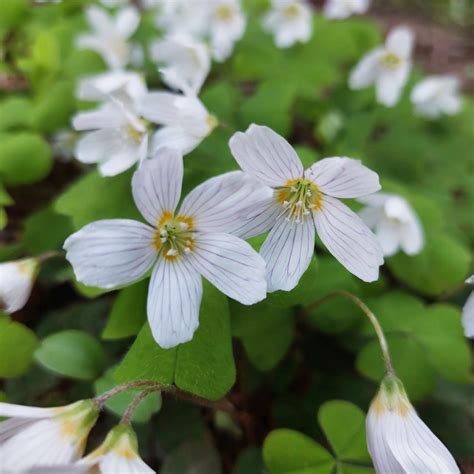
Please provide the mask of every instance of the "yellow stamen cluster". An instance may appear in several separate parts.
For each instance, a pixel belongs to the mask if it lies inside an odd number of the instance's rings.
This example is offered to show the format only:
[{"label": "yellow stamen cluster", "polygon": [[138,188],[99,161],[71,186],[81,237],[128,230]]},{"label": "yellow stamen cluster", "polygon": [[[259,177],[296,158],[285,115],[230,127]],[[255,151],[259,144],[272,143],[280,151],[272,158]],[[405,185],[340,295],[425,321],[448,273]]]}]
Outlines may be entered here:
[{"label": "yellow stamen cluster", "polygon": [[299,16],[300,14],[300,10],[296,4],[291,4],[287,6],[284,11],[284,16],[288,17],[289,18],[295,18]]},{"label": "yellow stamen cluster", "polygon": [[179,215],[175,217],[171,212],[164,212],[158,224],[154,240],[155,248],[160,251],[163,257],[169,260],[175,260],[177,257],[191,253],[194,249],[193,224],[193,218]]},{"label": "yellow stamen cluster", "polygon": [[288,181],[285,186],[278,188],[277,193],[277,202],[282,205],[283,209],[281,215],[285,215],[285,219],[296,223],[300,223],[313,212],[319,209],[321,205],[321,194],[317,186],[311,180],[301,178]]},{"label": "yellow stamen cluster", "polygon": [[399,56],[394,53],[390,52],[387,52],[382,56],[381,61],[382,65],[387,69],[392,70],[396,70],[401,64],[402,60]]},{"label": "yellow stamen cluster", "polygon": [[234,13],[232,8],[231,7],[231,6],[224,4],[222,4],[217,7],[216,11],[216,15],[220,20],[224,21],[228,21],[232,19]]}]

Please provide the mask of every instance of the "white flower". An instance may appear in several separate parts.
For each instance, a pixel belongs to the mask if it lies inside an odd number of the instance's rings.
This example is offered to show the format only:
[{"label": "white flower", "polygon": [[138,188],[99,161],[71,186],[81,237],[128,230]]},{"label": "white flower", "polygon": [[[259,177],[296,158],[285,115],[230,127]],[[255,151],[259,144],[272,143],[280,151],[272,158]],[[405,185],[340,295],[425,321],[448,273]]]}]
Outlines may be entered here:
[{"label": "white flower", "polygon": [[244,236],[256,235],[271,230],[260,251],[267,264],[268,291],[293,289],[308,266],[314,253],[315,237],[315,228],[320,238],[330,252],[351,272],[366,282],[378,279],[379,267],[383,262],[382,252],[376,238],[359,217],[336,198],[356,198],[380,190],[378,175],[364,166],[359,161],[343,157],[326,158],[317,162],[305,171],[299,157],[288,142],[269,128],[252,124],[245,133],[237,132],[230,140],[230,147],[233,155],[243,170],[274,190],[273,194],[264,200],[247,216],[250,220]]},{"label": "white flower", "polygon": [[77,469],[83,467],[86,469],[81,472],[100,474],[151,474],[156,473],[140,457],[138,453],[138,445],[136,435],[130,427],[121,423],[111,430],[104,441],[99,447],[68,469],[63,470],[65,473],[71,471],[75,473]]},{"label": "white flower", "polygon": [[332,19],[344,19],[349,17],[354,14],[361,14],[365,13],[368,9],[370,4],[370,0],[327,0],[327,1],[324,7],[324,14],[327,18]]},{"label": "white flower", "polygon": [[77,134],[73,131],[69,129],[62,129],[54,134],[51,140],[51,146],[53,153],[53,155],[61,161],[66,162],[71,160],[74,156],[74,152],[76,144],[78,138]]},{"label": "white flower", "polygon": [[0,415],[10,418],[0,423],[0,472],[21,472],[27,469],[44,466],[53,466],[66,464],[78,460],[82,454],[85,447],[86,439],[98,416],[98,409],[92,400],[84,400],[66,406],[54,408],[38,408],[4,403],[0,403]]},{"label": "white flower", "polygon": [[228,296],[244,304],[254,304],[266,296],[265,263],[249,244],[235,236],[241,233],[240,228],[245,221],[240,214],[244,208],[263,198],[266,192],[258,183],[237,171],[210,179],[193,190],[183,201],[178,212],[176,209],[180,198],[183,174],[183,161],[181,155],[173,150],[161,148],[153,159],[145,161],[135,173],[132,182],[132,190],[136,205],[150,225],[127,219],[102,220],[89,224],[66,240],[64,247],[67,251],[66,258],[71,262],[77,279],[86,285],[103,288],[111,288],[131,283],[142,277],[152,268],[148,297],[148,320],[155,339],[161,347],[168,348],[191,339],[198,326],[199,309],[202,295],[201,275]]},{"label": "white flower", "polygon": [[158,0],[158,12],[156,18],[156,23],[157,27],[163,30],[169,35],[180,34],[184,34],[201,39],[206,33],[209,23],[208,18],[210,6],[208,2],[200,2],[185,0]]},{"label": "white flower", "polygon": [[414,40],[412,32],[407,27],[396,27],[388,36],[384,46],[376,48],[365,55],[352,71],[349,80],[349,85],[351,89],[363,89],[375,83],[378,102],[390,107],[395,105],[399,99],[403,88],[409,76],[412,64],[411,58]]},{"label": "white flower", "polygon": [[415,255],[422,251],[424,244],[424,233],[420,220],[410,205],[405,199],[398,195],[379,192],[373,195],[357,199],[362,203],[368,205],[359,214],[363,220],[375,233],[380,243],[385,256],[392,256],[401,248],[407,255]]},{"label": "white flower", "polygon": [[244,34],[246,26],[246,19],[241,9],[239,0],[208,0],[209,15],[208,20],[209,24],[208,35],[210,40],[213,57],[218,61],[223,61],[231,55],[235,42],[239,40]]},{"label": "white flower", "polygon": [[263,26],[266,31],[274,34],[274,40],[276,45],[281,48],[287,48],[298,42],[307,43],[312,35],[313,28],[311,7],[307,4],[305,0],[272,0],[272,10],[263,18]]},{"label": "white flower", "polygon": [[171,88],[180,90],[188,94],[197,94],[200,90],[210,70],[210,55],[207,47],[204,43],[200,42],[185,34],[175,34],[156,41],[151,45],[150,52],[151,58],[161,66],[160,71],[163,77],[163,81]]},{"label": "white flower", "polygon": [[147,92],[147,88],[143,78],[140,74],[131,71],[117,70],[114,70],[103,73],[87,77],[80,80],[76,91],[76,95],[79,99],[87,101],[101,101],[107,99],[109,95],[118,95],[125,94],[135,102],[141,99]]},{"label": "white flower", "polygon": [[121,97],[111,96],[109,101],[103,104],[96,110],[78,113],[73,119],[73,126],[77,131],[92,130],[84,135],[76,144],[76,158],[83,163],[98,163],[100,173],[104,176],[114,176],[126,170],[136,163],[145,159],[147,155],[148,143],[148,137],[146,125],[136,113],[134,102],[122,93]]},{"label": "white flower", "polygon": [[387,376],[382,382],[380,390],[370,407],[366,422],[368,449],[373,461],[377,474],[454,474],[460,472],[452,456],[446,448],[419,417],[409,401],[400,380],[393,376]]},{"label": "white flower", "polygon": [[[474,291],[472,291],[469,296],[463,308],[462,317],[462,322],[464,329],[465,336],[469,338],[474,338]],[[474,285],[474,274],[466,280],[466,284]]]},{"label": "white flower", "polygon": [[113,17],[104,10],[98,7],[93,6],[86,8],[86,14],[93,33],[83,34],[77,38],[77,47],[91,49],[100,54],[111,69],[119,69],[125,66],[129,62],[131,50],[128,40],[136,30],[140,20],[140,16],[138,12],[135,8],[129,6],[122,9]]},{"label": "white flower", "polygon": [[8,313],[12,313],[17,311],[24,307],[29,298],[39,267],[38,260],[34,258],[28,258],[20,260],[0,263],[0,309]]},{"label": "white flower", "polygon": [[419,82],[414,88],[411,94],[411,100],[415,108],[416,114],[429,118],[437,118],[443,114],[450,115],[455,115],[461,110],[462,104],[461,98],[459,94],[460,83],[459,79],[453,76],[448,75],[444,76],[431,76]]},{"label": "white flower", "polygon": [[151,147],[154,152],[161,147],[171,148],[187,154],[199,145],[203,139],[209,135],[218,123],[216,118],[209,113],[197,96],[177,94],[168,92],[149,92],[142,100],[139,109],[142,116],[148,120],[163,126],[153,135]]}]

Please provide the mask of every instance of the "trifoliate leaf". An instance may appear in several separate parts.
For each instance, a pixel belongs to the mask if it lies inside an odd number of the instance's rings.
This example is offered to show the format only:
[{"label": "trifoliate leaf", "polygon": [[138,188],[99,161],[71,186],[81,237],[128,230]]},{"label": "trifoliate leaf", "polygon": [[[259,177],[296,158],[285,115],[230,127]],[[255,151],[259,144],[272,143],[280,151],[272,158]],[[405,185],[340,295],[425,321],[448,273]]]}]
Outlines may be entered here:
[{"label": "trifoliate leaf", "polygon": [[161,349],[153,338],[148,323],[144,326],[134,343],[119,366],[116,373],[116,379],[121,382],[140,379],[152,380],[164,384],[174,384],[184,390],[205,398],[213,400],[222,398],[232,386],[235,380],[235,367],[233,358],[229,319],[229,311],[227,298],[208,283],[204,282],[204,292],[200,310],[200,316],[199,327],[191,341],[170,349]]}]

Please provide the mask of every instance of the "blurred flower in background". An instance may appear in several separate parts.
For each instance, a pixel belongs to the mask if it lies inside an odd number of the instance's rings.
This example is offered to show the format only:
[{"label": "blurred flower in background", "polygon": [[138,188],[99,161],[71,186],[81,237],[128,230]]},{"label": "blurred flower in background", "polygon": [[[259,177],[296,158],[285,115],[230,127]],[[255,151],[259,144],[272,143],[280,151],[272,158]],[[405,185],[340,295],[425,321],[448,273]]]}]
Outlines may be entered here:
[{"label": "blurred flower in background", "polygon": [[421,251],[424,245],[424,233],[420,220],[408,202],[402,196],[380,192],[373,195],[359,198],[358,201],[368,206],[358,213],[364,221],[375,233],[382,247],[385,256],[392,256],[400,249],[409,255],[415,255]]}]

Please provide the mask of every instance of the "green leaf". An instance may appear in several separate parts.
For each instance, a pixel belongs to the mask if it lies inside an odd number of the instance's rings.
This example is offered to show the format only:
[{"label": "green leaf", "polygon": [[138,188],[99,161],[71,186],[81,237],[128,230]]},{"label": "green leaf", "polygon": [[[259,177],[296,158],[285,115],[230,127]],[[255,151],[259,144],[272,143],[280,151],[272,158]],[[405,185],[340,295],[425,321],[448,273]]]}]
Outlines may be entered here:
[{"label": "green leaf", "polygon": [[291,120],[290,108],[295,97],[295,88],[292,81],[283,81],[279,78],[274,78],[261,83],[255,93],[241,105],[239,109],[242,120],[242,128],[245,128],[252,123],[260,124],[268,126],[281,135],[286,135],[290,130],[290,118]]},{"label": "green leaf", "polygon": [[146,321],[146,309],[148,290],[148,280],[144,280],[120,291],[112,307],[106,326],[103,331],[102,338],[112,340],[126,338],[132,336],[137,335]]},{"label": "green leaf", "polygon": [[15,377],[26,373],[30,367],[33,361],[33,356],[39,342],[34,332],[22,324],[11,320],[8,316],[0,314],[0,377]]},{"label": "green leaf", "polygon": [[426,244],[424,250],[418,255],[412,257],[401,253],[387,260],[387,264],[396,277],[405,284],[425,295],[436,296],[454,289],[463,283],[468,273],[471,259],[468,248],[446,234],[438,232],[429,233],[431,229],[427,229]]},{"label": "green leaf", "polygon": [[335,400],[324,403],[320,408],[318,414],[318,420],[338,459],[346,461],[357,461],[370,462],[370,457],[366,445],[365,418],[365,413],[355,405],[346,401]]},{"label": "green leaf", "polygon": [[142,220],[136,208],[131,195],[131,180],[132,170],[113,177],[105,178],[100,176],[96,170],[81,178],[62,194],[54,203],[54,210],[60,214],[71,217],[75,230],[79,229],[85,225],[96,220],[110,218],[128,218]]},{"label": "green leaf", "polygon": [[52,167],[52,158],[49,146],[40,136],[33,133],[26,132],[5,134],[0,137],[1,142],[0,153],[0,176],[5,184],[10,185],[30,184],[41,180],[48,175]]},{"label": "green leaf", "polygon": [[205,398],[214,400],[222,398],[235,382],[235,368],[232,350],[232,344],[230,331],[228,303],[226,297],[205,281],[203,298],[200,311],[200,322],[199,327],[191,341],[170,349],[161,349],[153,339],[148,323],[144,326],[131,348],[117,369],[116,376],[117,380],[121,382],[140,379],[152,380],[163,384],[174,384],[184,390]]},{"label": "green leaf", "polygon": [[[134,412],[133,417],[133,422],[143,423],[148,422],[152,416],[160,410],[162,401],[160,393],[155,392],[148,395],[138,406]],[[129,389],[118,394],[109,399],[105,404],[106,408],[119,417],[123,416],[127,408],[137,395],[141,393],[141,389]],[[94,387],[97,396],[115,387],[116,383],[113,374],[114,368],[107,370],[104,376],[95,381]]]},{"label": "green leaf", "polygon": [[263,449],[263,453],[265,464],[270,474],[332,474],[334,466],[334,460],[330,453],[320,445],[310,438],[296,431],[285,429],[278,429],[270,433],[265,440]]},{"label": "green leaf", "polygon": [[50,133],[62,128],[68,128],[71,117],[75,109],[75,102],[73,94],[74,90],[74,85],[72,81],[57,81],[43,93],[34,105],[31,115],[31,123],[34,128],[43,133]]},{"label": "green leaf", "polygon": [[12,96],[4,99],[0,104],[0,130],[8,130],[20,127],[26,127],[29,123],[31,111],[31,103],[28,98],[21,96]]},{"label": "green leaf", "polygon": [[35,354],[36,360],[44,366],[52,371],[61,375],[82,380],[93,380],[102,372],[105,362],[105,354],[103,349],[97,340],[88,334],[77,330],[68,330],[59,332],[45,338],[41,343]]},{"label": "green leaf", "polygon": [[0,27],[7,28],[11,28],[16,26],[20,24],[25,20],[25,16],[31,8],[29,4],[28,0],[5,0],[0,2]]},{"label": "green leaf", "polygon": [[[369,306],[377,316],[385,332],[392,356],[394,365],[411,398],[417,400],[423,398],[433,390],[437,374],[451,381],[468,383],[469,379],[470,356],[468,344],[464,336],[460,320],[460,310],[450,305],[440,304],[425,306],[423,302],[412,296],[401,292],[393,292],[368,302]],[[359,352],[357,359],[357,368],[365,375],[378,382],[384,374],[383,363],[377,341],[374,339]],[[364,322],[363,334],[373,337],[373,332],[368,323]]]},{"label": "green leaf", "polygon": [[70,220],[68,217],[55,213],[51,206],[36,212],[25,219],[24,223],[23,244],[28,251],[33,254],[39,254],[48,251],[62,248],[64,241],[73,231]]},{"label": "green leaf", "polygon": [[263,302],[250,306],[245,306],[233,301],[231,302],[232,330],[233,335],[241,339],[250,360],[255,367],[260,370],[271,370],[283,358],[293,340],[294,322],[293,310],[286,308],[275,308]]}]

